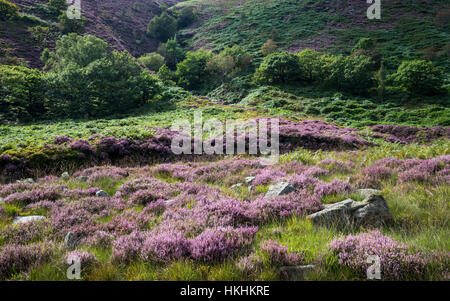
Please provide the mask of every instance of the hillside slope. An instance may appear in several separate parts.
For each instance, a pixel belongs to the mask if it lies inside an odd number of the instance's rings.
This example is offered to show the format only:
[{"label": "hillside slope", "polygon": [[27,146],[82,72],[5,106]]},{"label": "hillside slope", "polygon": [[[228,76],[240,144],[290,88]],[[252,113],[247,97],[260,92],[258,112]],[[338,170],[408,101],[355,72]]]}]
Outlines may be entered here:
[{"label": "hillside slope", "polygon": [[381,20],[369,20],[366,15],[369,4],[360,0],[323,0],[319,1],[305,0],[279,0],[267,1],[263,0],[227,1],[220,2],[205,0],[191,0],[177,5],[196,5],[201,15],[199,22],[190,28],[183,31],[179,36],[189,48],[196,49],[203,47],[216,50],[235,44],[245,47],[257,57],[261,56],[260,49],[266,40],[274,39],[280,48],[293,52],[297,52],[307,48],[335,53],[348,53],[360,38],[367,37],[374,39],[386,62],[395,65],[403,60],[421,57],[437,60],[448,68],[448,54],[450,47],[450,34],[449,21],[450,3],[446,1],[402,1],[396,0],[382,1]]},{"label": "hillside slope", "polygon": [[[147,25],[150,19],[161,12],[161,5],[172,6],[181,0],[159,0],[155,1],[139,0],[122,0],[118,1],[110,0],[103,1],[83,0],[81,3],[82,15],[86,20],[85,32],[96,36],[106,41],[117,50],[128,50],[134,57],[157,49],[159,42],[145,35]],[[46,5],[48,0],[12,0],[19,8],[21,13],[30,17],[8,22],[1,21],[0,32],[0,48],[3,57],[7,55],[20,62],[28,62],[29,67],[42,67],[39,57],[44,47],[52,47],[59,34],[57,27],[57,15],[50,13]],[[50,33],[44,41],[36,41],[29,30],[34,26],[41,26],[50,28]]]}]

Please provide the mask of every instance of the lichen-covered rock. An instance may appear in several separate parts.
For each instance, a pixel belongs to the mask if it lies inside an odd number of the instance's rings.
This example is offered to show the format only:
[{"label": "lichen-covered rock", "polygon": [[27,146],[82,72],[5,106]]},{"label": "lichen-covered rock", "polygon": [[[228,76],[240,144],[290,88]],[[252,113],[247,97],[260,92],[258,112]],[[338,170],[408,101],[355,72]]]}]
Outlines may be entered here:
[{"label": "lichen-covered rock", "polygon": [[390,223],[393,219],[386,201],[381,195],[371,194],[364,201],[358,202],[348,199],[338,203],[325,205],[325,209],[310,215],[308,217],[313,223],[321,225],[350,226],[348,225],[375,227]]},{"label": "lichen-covered rock", "polygon": [[96,197],[110,197],[108,193],[103,190],[100,190],[96,192]]},{"label": "lichen-covered rock", "polygon": [[356,190],[356,193],[360,195],[365,198],[367,198],[374,194],[380,194],[381,192],[382,191],[375,189],[368,188],[364,189],[360,189]]},{"label": "lichen-covered rock", "polygon": [[75,249],[77,245],[79,240],[78,239],[76,235],[72,232],[68,232],[66,236],[65,237],[64,242],[66,249],[70,250],[74,250]]},{"label": "lichen-covered rock", "polygon": [[286,182],[280,182],[276,184],[270,186],[268,191],[265,196],[265,198],[271,198],[276,197],[282,195],[288,194],[296,190],[295,189],[291,184],[290,184]]},{"label": "lichen-covered rock", "polygon": [[45,217],[43,216],[25,216],[23,217],[19,216],[15,218],[14,217],[13,223],[16,224],[22,224],[31,222],[38,221],[45,219]]}]

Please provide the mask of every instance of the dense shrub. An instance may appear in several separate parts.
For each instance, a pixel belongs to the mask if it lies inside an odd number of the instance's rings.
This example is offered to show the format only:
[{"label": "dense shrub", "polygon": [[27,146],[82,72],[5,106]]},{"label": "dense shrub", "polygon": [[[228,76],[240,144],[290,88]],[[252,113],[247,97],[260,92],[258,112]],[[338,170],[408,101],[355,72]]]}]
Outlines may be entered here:
[{"label": "dense shrub", "polygon": [[18,16],[19,12],[19,11],[16,5],[8,1],[4,0],[0,0],[0,20],[6,20],[14,18]]},{"label": "dense shrub", "polygon": [[226,47],[220,54],[223,56],[229,56],[233,58],[235,65],[239,68],[244,70],[249,68],[251,66],[252,62],[252,56],[246,51],[241,47],[237,45],[233,45],[232,47]]},{"label": "dense shrub", "polygon": [[193,90],[197,90],[203,88],[209,79],[209,75],[206,71],[206,65],[208,61],[213,55],[211,52],[203,49],[186,53],[186,59],[177,65],[176,75],[178,79],[178,84],[185,88]]},{"label": "dense shrub", "polygon": [[49,99],[47,106],[50,116],[68,116],[72,117],[101,116],[105,114],[124,112],[143,104],[148,100],[153,98],[160,90],[160,85],[156,77],[142,70],[138,63],[126,52],[106,52],[106,43],[99,39],[92,36],[79,36],[71,34],[58,41],[54,52],[46,54],[45,63],[54,72],[50,72],[47,77],[50,88],[48,92]]},{"label": "dense shrub", "polygon": [[184,7],[178,12],[177,17],[177,22],[178,28],[183,28],[188,26],[196,20],[197,18],[196,14],[194,13],[194,9],[191,7]]},{"label": "dense shrub", "polygon": [[11,120],[15,121],[18,120],[24,121],[39,118],[45,113],[44,106],[44,95],[45,89],[44,74],[36,69],[30,69],[25,67],[13,66],[0,66],[0,120],[4,121]]},{"label": "dense shrub", "polygon": [[161,41],[162,42],[166,42],[169,38],[173,37],[176,32],[177,28],[177,22],[175,18],[170,15],[166,12],[164,12],[159,16],[152,18],[148,25],[147,30],[148,35]]},{"label": "dense shrub", "polygon": [[323,64],[322,55],[318,52],[310,49],[306,49],[297,54],[298,58],[301,77],[301,79],[311,83],[312,82],[324,79],[323,78]]},{"label": "dense shrub", "polygon": [[299,64],[296,55],[288,52],[277,52],[269,55],[265,58],[263,62],[260,66],[255,73],[255,77],[256,81],[266,83],[280,83],[284,84],[289,83],[293,83],[299,79]]},{"label": "dense shrub", "polygon": [[157,53],[147,53],[140,57],[139,60],[143,64],[149,69],[156,72],[165,64],[165,60],[163,56]]},{"label": "dense shrub", "polygon": [[219,54],[215,55],[209,59],[206,65],[206,71],[214,75],[219,82],[223,82],[223,81],[232,77],[236,70],[235,67],[236,66],[233,57]]},{"label": "dense shrub", "polygon": [[184,60],[185,56],[185,54],[182,48],[180,47],[175,39],[170,39],[165,43],[163,43],[158,47],[157,52],[165,58],[166,65],[173,70],[175,69],[177,64],[183,60]]},{"label": "dense shrub", "polygon": [[443,75],[442,71],[429,62],[422,60],[415,60],[408,62],[403,62],[399,67],[396,74],[393,75],[395,83],[411,94],[416,95],[432,95],[438,93],[443,83]]},{"label": "dense shrub", "polygon": [[370,57],[362,56],[338,56],[332,58],[330,62],[325,66],[327,75],[326,82],[329,87],[339,90],[357,93],[365,93],[372,87],[375,85],[374,74],[374,64]]}]

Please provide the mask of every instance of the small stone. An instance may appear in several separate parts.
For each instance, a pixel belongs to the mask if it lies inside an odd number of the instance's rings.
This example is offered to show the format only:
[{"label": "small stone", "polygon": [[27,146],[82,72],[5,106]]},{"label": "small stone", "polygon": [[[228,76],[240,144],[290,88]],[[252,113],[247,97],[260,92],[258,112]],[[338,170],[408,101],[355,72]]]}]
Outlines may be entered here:
[{"label": "small stone", "polygon": [[176,201],[174,200],[166,200],[165,203],[165,205],[170,205],[174,203]]},{"label": "small stone", "polygon": [[27,178],[22,180],[18,180],[15,182],[20,183],[27,183],[31,184],[35,183],[34,179],[30,178]]},{"label": "small stone", "polygon": [[3,198],[0,198],[0,205],[4,204],[4,202]]},{"label": "small stone", "polygon": [[75,178],[77,179],[76,180],[80,182],[85,182],[89,179],[88,178],[87,176],[79,176]]},{"label": "small stone", "polygon": [[96,192],[96,197],[108,197],[108,198],[110,197],[108,193],[103,190],[100,190]]},{"label": "small stone", "polygon": [[281,267],[280,269],[280,273],[282,276],[284,280],[291,281],[301,281],[305,280],[305,275],[309,272],[313,271],[316,267],[313,265],[304,265],[302,266],[289,266]]},{"label": "small stone", "polygon": [[31,222],[38,221],[45,219],[45,217],[43,216],[23,216],[25,217],[17,216],[19,217],[15,217],[13,221],[13,224],[23,224]]},{"label": "small stone", "polygon": [[245,178],[246,184],[252,184],[252,183],[256,177],[252,176],[248,177]]},{"label": "small stone", "polygon": [[270,198],[282,195],[288,194],[291,192],[295,191],[295,188],[290,184],[286,182],[281,182],[270,186],[269,189],[264,198]]},{"label": "small stone", "polygon": [[238,183],[233,185],[232,184],[231,189],[234,189],[242,187],[244,184],[242,183]]},{"label": "small stone", "polygon": [[68,232],[66,236],[65,237],[64,242],[66,249],[70,250],[74,250],[76,247],[78,243],[78,239],[76,235],[72,232]]},{"label": "small stone", "polygon": [[64,172],[61,176],[62,179],[66,179],[65,180],[70,178],[70,176],[68,172]]}]

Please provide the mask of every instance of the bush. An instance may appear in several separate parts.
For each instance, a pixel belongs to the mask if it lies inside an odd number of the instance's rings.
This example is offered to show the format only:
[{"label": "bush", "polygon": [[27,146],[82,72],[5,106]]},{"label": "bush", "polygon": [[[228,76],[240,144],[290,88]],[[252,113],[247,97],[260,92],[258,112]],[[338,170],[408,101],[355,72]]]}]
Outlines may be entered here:
[{"label": "bush", "polygon": [[255,77],[256,81],[266,83],[281,83],[283,84],[295,82],[299,79],[299,64],[296,55],[288,52],[277,52],[269,55],[265,58],[263,62],[260,66],[255,73]]},{"label": "bush", "polygon": [[14,120],[26,121],[41,117],[44,113],[44,97],[43,95],[45,91],[43,73],[35,69],[30,69],[26,67],[14,66],[0,66],[0,113],[0,120]]},{"label": "bush", "polygon": [[209,78],[209,74],[206,71],[206,65],[209,60],[213,55],[212,52],[202,49],[195,51],[191,52],[187,52],[186,59],[177,65],[176,75],[178,79],[178,84],[185,88],[193,90],[202,89]]},{"label": "bush", "polygon": [[310,83],[316,81],[323,79],[323,70],[322,66],[323,64],[322,55],[318,52],[310,49],[306,49],[297,54],[298,58],[300,71],[301,75],[301,79],[306,81]]},{"label": "bush", "polygon": [[338,56],[331,58],[329,63],[325,66],[327,75],[326,81],[327,85],[338,90],[356,93],[365,93],[372,87],[375,85],[374,72],[374,64],[370,57],[362,56]]},{"label": "bush", "polygon": [[263,45],[261,48],[261,53],[262,51],[263,56],[267,56],[272,53],[276,52],[278,50],[278,46],[276,44],[273,40],[267,40]]},{"label": "bush", "polygon": [[438,93],[443,84],[443,74],[441,70],[437,68],[430,62],[422,60],[413,60],[415,61],[404,62],[398,67],[397,73],[393,75],[394,82],[399,86],[411,94],[416,95],[432,95]]},{"label": "bush", "polygon": [[233,45],[232,47],[227,47],[219,54],[223,56],[228,56],[232,57],[236,66],[243,70],[247,69],[251,66],[252,62],[252,56],[241,47],[237,45]]},{"label": "bush", "polygon": [[145,54],[139,58],[139,61],[143,64],[149,69],[156,72],[165,64],[165,61],[163,56],[157,53],[152,52],[154,53],[149,53]]},{"label": "bush", "polygon": [[157,52],[165,58],[166,65],[173,70],[176,69],[176,65],[180,62],[185,59],[185,54],[182,48],[180,47],[175,39],[170,39],[165,43],[163,43],[158,47]]},{"label": "bush", "polygon": [[0,0],[0,20],[7,20],[12,19],[18,16],[19,15],[19,11],[16,5],[8,1],[4,0]]},{"label": "bush", "polygon": [[209,59],[209,60],[206,65],[206,70],[212,74],[214,74],[217,79],[221,82],[222,82],[226,79],[227,79],[231,78],[234,73],[235,69],[235,63],[232,57],[219,54],[218,54]]},{"label": "bush", "polygon": [[157,39],[165,43],[169,38],[173,37],[176,32],[177,28],[177,22],[175,18],[171,16],[166,12],[164,12],[158,17],[154,17],[149,23],[147,29],[147,34],[152,37]]},{"label": "bush", "polygon": [[178,16],[177,21],[178,28],[183,28],[188,26],[196,20],[196,16],[192,7],[184,7],[178,12]]}]

